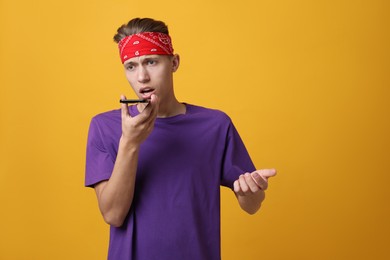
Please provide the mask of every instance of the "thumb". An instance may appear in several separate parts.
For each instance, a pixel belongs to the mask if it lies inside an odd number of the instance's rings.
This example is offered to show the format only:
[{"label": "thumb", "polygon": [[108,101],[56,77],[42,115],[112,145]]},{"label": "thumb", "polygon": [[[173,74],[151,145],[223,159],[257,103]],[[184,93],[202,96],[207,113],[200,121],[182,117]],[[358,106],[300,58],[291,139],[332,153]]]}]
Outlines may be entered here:
[{"label": "thumb", "polygon": [[156,108],[158,110],[159,103],[159,99],[157,95],[153,94],[151,95],[151,99],[150,101]]},{"label": "thumb", "polygon": [[269,179],[267,178],[276,176],[277,172],[275,169],[263,169],[255,171],[259,173],[257,174],[259,174],[264,178]]},{"label": "thumb", "polygon": [[[128,109],[128,104],[126,103],[121,103],[121,112],[122,118],[129,116],[130,116]],[[126,96],[122,94],[120,97],[120,100],[125,100],[126,98]]]},{"label": "thumb", "polygon": [[146,108],[150,109],[151,113],[154,117],[157,116],[158,112],[159,104],[159,99],[157,95],[153,94],[152,93],[150,101]]}]

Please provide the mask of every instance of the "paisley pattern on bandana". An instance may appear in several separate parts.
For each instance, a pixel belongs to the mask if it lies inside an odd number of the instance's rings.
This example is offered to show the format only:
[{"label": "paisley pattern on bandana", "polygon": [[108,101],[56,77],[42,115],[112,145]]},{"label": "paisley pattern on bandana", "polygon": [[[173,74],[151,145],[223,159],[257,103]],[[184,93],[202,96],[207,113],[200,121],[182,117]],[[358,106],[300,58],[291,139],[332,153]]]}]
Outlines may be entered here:
[{"label": "paisley pattern on bandana", "polygon": [[159,55],[173,55],[173,49],[171,39],[169,35],[163,33],[155,32],[142,32],[144,33],[134,34],[126,37],[121,40],[118,44],[118,46],[122,63],[131,58],[139,56],[156,54]]}]

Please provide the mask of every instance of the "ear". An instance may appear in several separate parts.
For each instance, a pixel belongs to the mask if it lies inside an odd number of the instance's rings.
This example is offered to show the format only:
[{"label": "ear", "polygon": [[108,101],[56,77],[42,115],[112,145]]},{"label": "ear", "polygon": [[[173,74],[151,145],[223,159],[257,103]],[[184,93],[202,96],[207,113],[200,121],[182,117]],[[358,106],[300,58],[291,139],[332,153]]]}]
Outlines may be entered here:
[{"label": "ear", "polygon": [[172,71],[175,72],[178,70],[180,63],[180,58],[179,54],[174,54],[173,58],[172,59]]}]

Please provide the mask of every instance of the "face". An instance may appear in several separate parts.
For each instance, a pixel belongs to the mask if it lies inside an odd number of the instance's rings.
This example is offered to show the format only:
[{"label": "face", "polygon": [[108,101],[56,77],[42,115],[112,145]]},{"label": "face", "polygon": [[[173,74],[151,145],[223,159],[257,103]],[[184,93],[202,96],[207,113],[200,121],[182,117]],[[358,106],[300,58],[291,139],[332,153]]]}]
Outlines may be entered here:
[{"label": "face", "polygon": [[141,99],[150,99],[152,94],[156,94],[161,100],[168,99],[173,95],[173,73],[177,70],[179,63],[179,56],[155,55],[146,55],[144,56],[131,58],[124,63],[125,73],[127,79],[137,96]]}]

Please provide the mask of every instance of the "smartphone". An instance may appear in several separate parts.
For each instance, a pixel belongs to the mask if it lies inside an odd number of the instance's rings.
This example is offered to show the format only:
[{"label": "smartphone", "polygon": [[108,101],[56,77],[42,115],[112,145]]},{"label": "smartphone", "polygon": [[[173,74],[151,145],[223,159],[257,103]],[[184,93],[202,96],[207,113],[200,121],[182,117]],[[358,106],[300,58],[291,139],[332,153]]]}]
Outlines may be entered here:
[{"label": "smartphone", "polygon": [[120,103],[148,103],[149,101],[150,100],[142,99],[123,99],[125,100],[120,100]]}]

